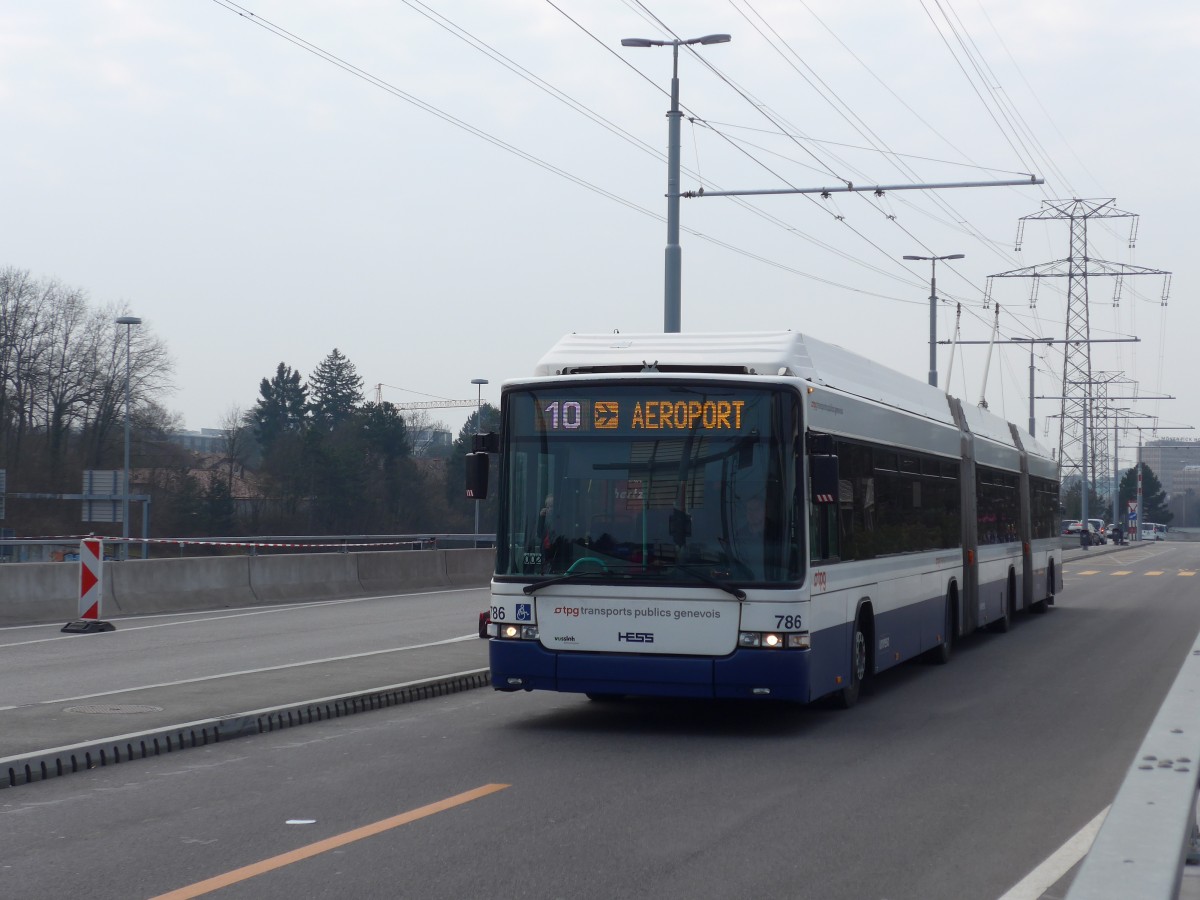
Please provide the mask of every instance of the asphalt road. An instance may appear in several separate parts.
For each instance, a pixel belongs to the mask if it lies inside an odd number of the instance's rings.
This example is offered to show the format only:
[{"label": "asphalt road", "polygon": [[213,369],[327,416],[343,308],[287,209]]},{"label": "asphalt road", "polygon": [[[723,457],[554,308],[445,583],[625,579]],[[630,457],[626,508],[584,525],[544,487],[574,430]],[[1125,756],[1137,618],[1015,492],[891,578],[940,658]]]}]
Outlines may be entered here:
[{"label": "asphalt road", "polygon": [[[1066,592],[1046,616],[1019,616],[1008,635],[980,634],[959,642],[949,666],[906,665],[875,680],[856,709],[645,701],[596,704],[573,695],[507,695],[480,690],[0,791],[0,897],[194,897],[210,887],[219,897],[608,898],[624,897],[941,898],[999,898],[1107,806],[1200,625],[1196,578],[1200,545],[1163,544],[1089,556],[1066,564]],[[469,595],[432,610],[425,638],[445,637],[478,602]],[[203,654],[218,643],[179,637],[179,654]],[[326,616],[353,616],[349,608],[325,607]],[[246,646],[242,662],[258,662],[253,646]],[[401,633],[382,636],[384,645],[409,638]]]},{"label": "asphalt road", "polygon": [[391,649],[398,646],[421,644],[475,633],[475,617],[487,604],[486,588],[429,590],[402,595],[140,617],[107,617],[118,629],[106,635],[61,635],[60,625],[0,629],[0,708],[77,695],[97,687],[114,692],[166,680],[192,679],[225,675],[234,670],[271,667]]}]

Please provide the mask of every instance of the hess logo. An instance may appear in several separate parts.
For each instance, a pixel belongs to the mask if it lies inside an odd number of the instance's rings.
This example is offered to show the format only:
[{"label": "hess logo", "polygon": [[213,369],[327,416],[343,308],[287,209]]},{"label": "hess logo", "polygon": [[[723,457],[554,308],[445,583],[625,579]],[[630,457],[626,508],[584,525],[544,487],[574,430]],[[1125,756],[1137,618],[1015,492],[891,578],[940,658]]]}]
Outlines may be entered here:
[{"label": "hess logo", "polygon": [[654,643],[654,633],[640,632],[618,632],[618,642],[641,643]]}]

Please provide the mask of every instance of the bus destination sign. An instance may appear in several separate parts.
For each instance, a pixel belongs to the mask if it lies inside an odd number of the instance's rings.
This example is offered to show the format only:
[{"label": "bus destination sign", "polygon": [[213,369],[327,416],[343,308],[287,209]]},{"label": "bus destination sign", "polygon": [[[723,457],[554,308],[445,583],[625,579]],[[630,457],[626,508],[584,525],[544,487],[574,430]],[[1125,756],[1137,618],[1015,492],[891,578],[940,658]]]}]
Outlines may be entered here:
[{"label": "bus destination sign", "polygon": [[583,431],[632,433],[664,430],[737,432],[743,428],[743,412],[747,403],[745,399],[685,400],[632,398],[614,399],[547,399],[542,397],[535,407],[535,430],[540,433],[554,433]]}]

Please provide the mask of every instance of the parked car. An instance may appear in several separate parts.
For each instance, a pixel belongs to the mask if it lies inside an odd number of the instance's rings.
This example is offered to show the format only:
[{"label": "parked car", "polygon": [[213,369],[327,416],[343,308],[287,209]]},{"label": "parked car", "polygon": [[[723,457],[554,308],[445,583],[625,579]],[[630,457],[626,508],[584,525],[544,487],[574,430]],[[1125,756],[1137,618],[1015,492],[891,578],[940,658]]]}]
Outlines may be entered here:
[{"label": "parked car", "polygon": [[1096,518],[1089,518],[1088,522],[1093,536],[1093,544],[1106,544],[1108,532],[1102,519]]},{"label": "parked car", "polygon": [[1162,533],[1153,527],[1147,527],[1143,526],[1141,533],[1141,540],[1148,541],[1161,541],[1165,539]]}]

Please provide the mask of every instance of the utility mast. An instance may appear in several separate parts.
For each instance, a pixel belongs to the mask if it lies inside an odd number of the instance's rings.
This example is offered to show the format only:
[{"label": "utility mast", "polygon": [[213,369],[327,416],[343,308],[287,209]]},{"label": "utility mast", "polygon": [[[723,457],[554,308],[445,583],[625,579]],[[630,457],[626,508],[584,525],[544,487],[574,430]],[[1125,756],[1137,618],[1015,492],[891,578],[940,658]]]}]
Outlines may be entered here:
[{"label": "utility mast", "polygon": [[[1134,247],[1137,230],[1137,215],[1115,208],[1113,199],[1095,200],[1044,200],[1041,211],[1020,219],[1015,250],[1020,250],[1025,222],[1033,220],[1066,220],[1070,222],[1070,250],[1067,258],[996,274],[990,277],[1034,277],[1035,290],[1031,297],[1031,306],[1036,304],[1036,278],[1065,277],[1068,281],[1062,398],[1059,440],[1059,458],[1063,476],[1076,473],[1083,482],[1083,518],[1087,517],[1088,487],[1101,461],[1097,458],[1095,467],[1090,460],[1089,439],[1101,445],[1100,457],[1108,453],[1105,429],[1093,426],[1105,416],[1096,406],[1090,351],[1091,344],[1088,305],[1088,278],[1104,276],[1122,279],[1128,276],[1157,274],[1164,276],[1162,304],[1166,306],[1170,272],[1090,258],[1088,251],[1087,226],[1090,219],[1132,218],[1129,246]],[[1114,303],[1118,302],[1118,290],[1114,295]]]}]

